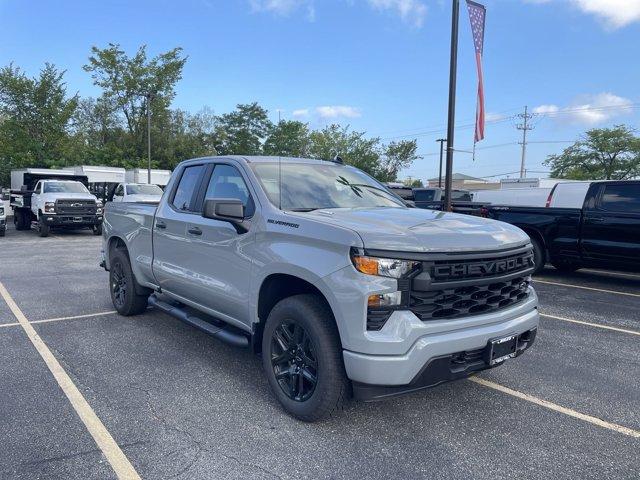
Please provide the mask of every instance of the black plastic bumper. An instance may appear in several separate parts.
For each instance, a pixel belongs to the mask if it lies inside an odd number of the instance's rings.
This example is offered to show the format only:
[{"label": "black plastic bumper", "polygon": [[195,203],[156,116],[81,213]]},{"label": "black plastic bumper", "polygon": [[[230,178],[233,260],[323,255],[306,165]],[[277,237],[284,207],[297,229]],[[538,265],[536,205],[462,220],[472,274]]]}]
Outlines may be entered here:
[{"label": "black plastic bumper", "polygon": [[45,223],[50,226],[79,227],[77,228],[98,225],[102,224],[103,220],[103,215],[86,215],[82,216],[60,215],[45,215],[42,216]]},{"label": "black plastic bumper", "polygon": [[[436,386],[440,384],[468,377],[474,373],[497,366],[502,364],[492,366],[489,364],[488,353],[489,346],[477,350],[461,352],[434,358],[422,368],[409,384],[397,386],[371,385],[357,382],[353,382],[353,393],[356,400],[368,402],[382,400],[386,398],[397,396]],[[535,340],[537,329],[533,329],[519,335],[516,356],[520,355],[526,350],[532,346]]]}]

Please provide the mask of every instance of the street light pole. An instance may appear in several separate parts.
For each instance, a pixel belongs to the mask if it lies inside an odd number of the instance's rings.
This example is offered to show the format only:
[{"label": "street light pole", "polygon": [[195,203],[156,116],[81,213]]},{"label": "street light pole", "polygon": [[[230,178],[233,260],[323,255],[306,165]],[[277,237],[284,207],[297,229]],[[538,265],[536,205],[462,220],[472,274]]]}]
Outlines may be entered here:
[{"label": "street light pole", "polygon": [[452,0],[452,7],[451,49],[450,58],[449,98],[448,107],[447,149],[446,160],[445,199],[443,211],[451,211],[451,203],[453,164],[454,142],[455,112],[456,90],[457,64],[459,10],[460,4],[459,0]]},{"label": "street light pole", "polygon": [[442,189],[442,176],[443,156],[443,144],[448,140],[444,139],[439,139],[435,141],[440,143],[440,155],[439,170],[439,174],[438,187]]}]

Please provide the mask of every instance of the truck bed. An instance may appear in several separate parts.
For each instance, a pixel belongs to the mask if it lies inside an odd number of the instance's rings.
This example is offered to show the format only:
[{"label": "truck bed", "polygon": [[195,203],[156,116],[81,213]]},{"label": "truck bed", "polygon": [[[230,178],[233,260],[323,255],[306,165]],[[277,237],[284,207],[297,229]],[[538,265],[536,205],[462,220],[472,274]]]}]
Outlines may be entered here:
[{"label": "truck bed", "polygon": [[152,263],[153,257],[152,234],[154,221],[157,205],[142,203],[133,203],[108,202],[105,207],[105,218],[108,218],[103,227],[107,239],[114,230],[128,239],[129,252],[132,268],[139,282],[145,286],[153,283]]}]

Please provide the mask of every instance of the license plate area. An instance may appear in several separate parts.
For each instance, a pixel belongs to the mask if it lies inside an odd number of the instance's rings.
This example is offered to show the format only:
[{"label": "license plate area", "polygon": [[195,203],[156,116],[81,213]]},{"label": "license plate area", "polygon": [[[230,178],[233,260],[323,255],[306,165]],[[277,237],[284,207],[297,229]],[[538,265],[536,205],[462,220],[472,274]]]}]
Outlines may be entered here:
[{"label": "license plate area", "polygon": [[83,220],[83,218],[81,217],[73,217],[73,222],[82,222]]},{"label": "license plate area", "polygon": [[503,363],[506,360],[515,357],[517,353],[518,337],[517,335],[510,335],[512,336],[503,337],[498,339],[490,340],[487,349],[487,363],[491,366]]}]

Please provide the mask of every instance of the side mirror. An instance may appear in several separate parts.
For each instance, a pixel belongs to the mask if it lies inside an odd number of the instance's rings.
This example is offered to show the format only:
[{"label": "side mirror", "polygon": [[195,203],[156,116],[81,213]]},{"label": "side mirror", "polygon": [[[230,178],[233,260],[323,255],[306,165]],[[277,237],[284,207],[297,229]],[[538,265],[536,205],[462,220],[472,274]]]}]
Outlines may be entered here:
[{"label": "side mirror", "polygon": [[244,218],[244,206],[241,200],[235,199],[216,198],[218,199],[206,199],[204,204],[203,217],[225,221],[234,222],[242,221]]},{"label": "side mirror", "polygon": [[237,199],[221,198],[216,198],[212,199],[205,199],[202,216],[206,218],[229,222],[233,225],[237,233],[241,234],[247,232],[250,224],[249,220],[245,220],[245,208],[242,201]]}]

